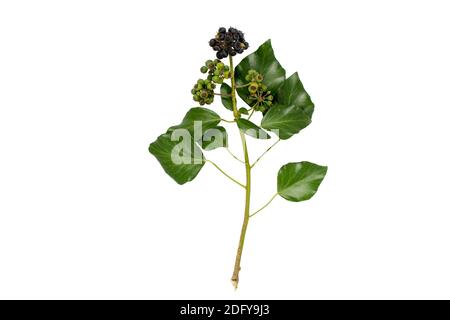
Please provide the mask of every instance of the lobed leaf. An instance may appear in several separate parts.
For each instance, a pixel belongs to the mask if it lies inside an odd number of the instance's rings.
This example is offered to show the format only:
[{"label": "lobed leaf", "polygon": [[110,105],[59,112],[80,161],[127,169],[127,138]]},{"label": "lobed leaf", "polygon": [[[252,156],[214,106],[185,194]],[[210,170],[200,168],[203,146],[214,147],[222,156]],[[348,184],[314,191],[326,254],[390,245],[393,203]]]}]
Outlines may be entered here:
[{"label": "lobed leaf", "polygon": [[314,111],[314,105],[309,95],[306,91],[299,77],[297,72],[286,79],[283,84],[278,90],[276,94],[277,99],[277,103],[288,106],[293,105],[300,107],[310,119]]},{"label": "lobed leaf", "polygon": [[227,132],[225,128],[221,126],[216,126],[216,127],[206,130],[202,137],[198,142],[202,148],[203,149],[207,151],[213,150],[220,147],[228,147],[228,137]]},{"label": "lobed leaf", "polygon": [[[271,44],[271,40],[267,40],[253,53],[244,58],[235,68],[235,78],[237,86],[242,86],[248,83],[245,78],[249,70],[255,70],[265,76],[263,82],[267,87],[274,94],[284,82],[286,73],[284,69],[275,57],[273,49]],[[245,88],[238,88],[237,91],[239,95],[245,102],[251,106],[251,102],[246,99],[248,95],[248,88],[244,87]]]},{"label": "lobed leaf", "polygon": [[269,139],[271,138],[269,134],[261,128],[252,122],[246,119],[240,118],[236,121],[240,130],[245,134],[258,139]]},{"label": "lobed leaf", "polygon": [[318,165],[310,162],[302,161],[304,162],[293,163],[289,163],[281,167],[278,173],[277,182],[277,190],[278,194],[287,200],[296,202],[308,200],[316,193],[327,172],[327,167]]},{"label": "lobed leaf", "polygon": [[189,110],[186,114],[182,121],[179,125],[173,126],[168,129],[168,132],[171,132],[177,129],[187,129],[192,135],[194,132],[194,128],[196,123],[202,131],[203,132],[218,125],[221,120],[220,116],[212,110],[206,108],[200,107],[196,107]]},{"label": "lobed leaf", "polygon": [[176,132],[161,134],[157,139],[157,140],[150,144],[149,151],[158,160],[165,172],[179,184],[183,184],[192,180],[196,177],[203,166],[205,161],[202,151],[194,142],[191,136],[177,137]]},{"label": "lobed leaf", "polygon": [[231,87],[227,84],[226,83],[222,83],[220,90],[221,96],[222,94],[221,99],[222,103],[226,109],[233,111],[232,97],[230,96],[232,91]]},{"label": "lobed leaf", "polygon": [[279,136],[279,138],[284,140],[289,138],[293,135],[297,133],[311,123],[311,119],[304,111],[300,106],[291,105],[287,106],[279,104],[275,104],[277,105],[272,106],[264,116],[261,122],[261,126],[265,129],[273,131]]}]

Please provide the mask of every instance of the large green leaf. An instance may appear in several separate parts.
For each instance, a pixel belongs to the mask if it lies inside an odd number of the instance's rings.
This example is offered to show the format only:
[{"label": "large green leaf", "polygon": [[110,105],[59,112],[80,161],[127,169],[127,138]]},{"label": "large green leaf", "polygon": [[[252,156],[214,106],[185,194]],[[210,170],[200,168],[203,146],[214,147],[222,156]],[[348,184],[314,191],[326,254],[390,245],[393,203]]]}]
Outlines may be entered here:
[{"label": "large green leaf", "polygon": [[[268,40],[260,46],[256,51],[245,58],[236,66],[235,71],[236,86],[243,86],[248,82],[244,79],[249,70],[255,70],[260,73],[263,74],[264,78],[263,82],[273,94],[275,93],[285,80],[285,75],[286,73],[284,69],[280,64],[275,57],[270,40]],[[247,104],[251,105],[250,101],[246,99],[249,93],[247,87],[236,89],[239,95]]]},{"label": "large green leaf", "polygon": [[203,166],[205,162],[201,149],[195,144],[190,134],[184,136],[179,136],[175,130],[173,133],[166,133],[159,136],[156,141],[150,144],[149,148],[149,152],[156,157],[159,162],[166,173],[171,177],[179,184],[183,184],[192,180],[195,178]]},{"label": "large green leaf", "polygon": [[264,116],[261,122],[261,126],[265,129],[270,130],[274,132],[278,135],[280,139],[287,139],[301,130],[307,126],[311,123],[311,119],[300,106],[292,105],[284,106],[286,105],[277,104],[272,106],[269,110]]},{"label": "large green leaf", "polygon": [[222,83],[220,90],[222,96],[221,97],[222,105],[229,110],[233,111],[233,107],[231,93],[231,87],[227,84],[226,83]]},{"label": "large green leaf", "polygon": [[288,106],[293,105],[301,107],[307,116],[308,115],[311,119],[314,109],[314,105],[309,95],[305,90],[297,72],[286,79],[282,85],[278,90],[276,95],[277,101],[280,104]]},{"label": "large green leaf", "polygon": [[202,131],[196,134],[201,134],[207,130],[216,126],[221,120],[220,116],[212,110],[206,108],[200,107],[196,107],[189,110],[186,114],[182,121],[179,125],[173,126],[168,129],[168,132],[171,132],[177,129],[187,129],[192,135],[194,132],[194,127],[197,126],[197,130]]},{"label": "large green leaf", "polygon": [[238,126],[241,131],[248,135],[258,139],[269,139],[271,138],[269,134],[261,128],[252,122],[248,120],[243,118],[240,118],[236,120]]},{"label": "large green leaf", "polygon": [[316,193],[327,172],[327,167],[304,161],[305,162],[289,163],[281,167],[278,173],[277,184],[277,190],[278,194],[287,200],[296,202],[308,200]]},{"label": "large green leaf", "polygon": [[208,151],[211,150],[221,147],[228,147],[228,136],[225,128],[221,126],[219,126],[206,130],[202,137],[198,142],[203,149]]}]

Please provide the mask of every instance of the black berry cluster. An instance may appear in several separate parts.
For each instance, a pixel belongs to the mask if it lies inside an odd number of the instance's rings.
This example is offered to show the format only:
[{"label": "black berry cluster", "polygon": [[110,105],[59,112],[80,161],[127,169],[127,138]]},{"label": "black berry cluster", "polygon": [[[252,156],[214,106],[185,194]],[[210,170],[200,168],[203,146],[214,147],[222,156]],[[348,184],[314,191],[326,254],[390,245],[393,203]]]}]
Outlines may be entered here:
[{"label": "black berry cluster", "polygon": [[244,35],[242,31],[236,29],[231,27],[227,31],[225,27],[220,27],[218,32],[214,38],[210,40],[209,45],[214,49],[212,50],[217,51],[216,55],[218,59],[222,59],[227,57],[229,55],[234,56],[238,53],[243,53],[249,46],[248,42],[245,41]]},{"label": "black berry cluster", "polygon": [[230,76],[229,66],[226,65],[219,60],[218,59],[214,60],[208,60],[204,63],[206,64],[199,69],[203,73],[208,73],[207,80],[211,80],[215,83],[220,84],[222,84],[224,79],[228,79]]}]

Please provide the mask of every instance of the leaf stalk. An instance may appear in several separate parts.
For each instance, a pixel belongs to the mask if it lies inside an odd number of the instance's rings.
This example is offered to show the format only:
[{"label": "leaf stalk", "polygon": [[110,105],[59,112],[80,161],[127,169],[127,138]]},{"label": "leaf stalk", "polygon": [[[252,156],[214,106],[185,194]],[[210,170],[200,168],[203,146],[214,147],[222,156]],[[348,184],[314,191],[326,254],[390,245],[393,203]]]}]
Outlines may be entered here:
[{"label": "leaf stalk", "polygon": [[215,163],[214,162],[210,160],[206,160],[206,162],[208,162],[212,164],[214,166],[223,174],[228,178],[240,186],[244,188],[246,188],[246,186],[238,181],[234,178],[232,177],[228,174]]}]

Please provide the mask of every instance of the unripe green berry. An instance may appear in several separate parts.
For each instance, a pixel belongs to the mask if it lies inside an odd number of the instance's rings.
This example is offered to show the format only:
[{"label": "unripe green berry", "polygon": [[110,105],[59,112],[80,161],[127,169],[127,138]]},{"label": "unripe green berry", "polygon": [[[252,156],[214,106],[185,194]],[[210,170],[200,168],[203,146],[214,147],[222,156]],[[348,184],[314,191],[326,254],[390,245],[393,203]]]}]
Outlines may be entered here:
[{"label": "unripe green berry", "polygon": [[218,84],[220,84],[224,81],[218,76],[213,76],[212,81]]},{"label": "unripe green berry", "polygon": [[248,89],[250,93],[256,93],[256,92],[258,88],[258,83],[254,82],[253,82],[249,85]]},{"label": "unripe green berry", "polygon": [[205,66],[202,66],[200,69],[201,73],[206,73],[208,70],[209,69]]},{"label": "unripe green berry", "polygon": [[198,95],[194,95],[193,98],[193,100],[197,102],[200,101],[200,97]]}]

